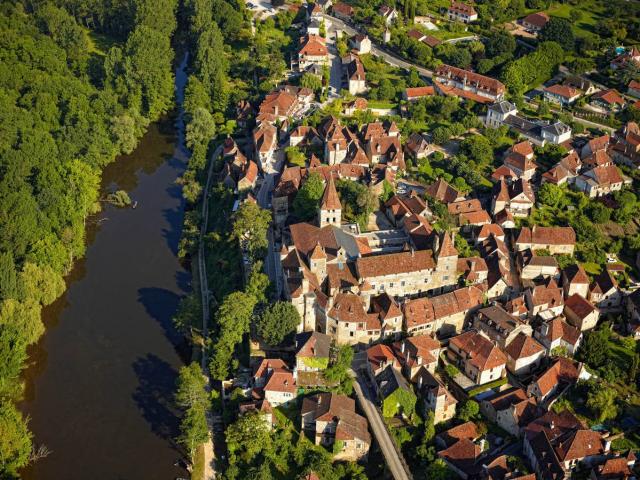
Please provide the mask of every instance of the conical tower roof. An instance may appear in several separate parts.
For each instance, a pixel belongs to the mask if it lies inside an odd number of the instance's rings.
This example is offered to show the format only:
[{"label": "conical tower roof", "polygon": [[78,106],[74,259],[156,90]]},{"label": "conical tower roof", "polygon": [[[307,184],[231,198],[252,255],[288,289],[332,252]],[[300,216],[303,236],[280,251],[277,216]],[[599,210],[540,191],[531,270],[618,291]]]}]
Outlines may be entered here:
[{"label": "conical tower roof", "polygon": [[330,176],[324,191],[321,202],[320,207],[321,210],[337,210],[341,209],[341,205],[339,197],[334,183],[333,176]]},{"label": "conical tower roof", "polygon": [[454,245],[449,233],[445,232],[443,235],[441,246],[438,256],[441,257],[446,257],[457,256],[458,252]]}]

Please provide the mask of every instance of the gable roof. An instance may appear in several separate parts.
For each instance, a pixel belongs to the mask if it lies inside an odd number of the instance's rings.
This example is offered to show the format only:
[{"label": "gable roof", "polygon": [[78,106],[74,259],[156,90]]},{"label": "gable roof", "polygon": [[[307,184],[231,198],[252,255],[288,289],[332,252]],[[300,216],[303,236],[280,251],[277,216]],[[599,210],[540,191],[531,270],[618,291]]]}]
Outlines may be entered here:
[{"label": "gable roof", "polygon": [[574,383],[578,380],[579,376],[578,364],[572,360],[562,357],[558,357],[554,364],[550,367],[535,381],[542,396],[545,396],[561,383]]},{"label": "gable roof", "polygon": [[469,362],[481,371],[492,369],[506,364],[507,359],[504,353],[489,340],[474,330],[470,330],[451,339],[449,343],[455,345],[458,349],[466,354]]},{"label": "gable roof", "polygon": [[356,259],[356,267],[360,278],[369,278],[387,275],[416,272],[435,269],[436,265],[431,250],[419,250],[417,251],[393,253],[389,254],[369,256]]},{"label": "gable roof", "polygon": [[296,335],[296,345],[298,349],[296,353],[296,357],[305,358],[329,358],[331,342],[331,336],[318,332],[304,332]]},{"label": "gable roof", "polygon": [[542,353],[545,350],[543,346],[531,337],[521,332],[508,344],[505,350],[509,357],[515,360],[526,358]]}]

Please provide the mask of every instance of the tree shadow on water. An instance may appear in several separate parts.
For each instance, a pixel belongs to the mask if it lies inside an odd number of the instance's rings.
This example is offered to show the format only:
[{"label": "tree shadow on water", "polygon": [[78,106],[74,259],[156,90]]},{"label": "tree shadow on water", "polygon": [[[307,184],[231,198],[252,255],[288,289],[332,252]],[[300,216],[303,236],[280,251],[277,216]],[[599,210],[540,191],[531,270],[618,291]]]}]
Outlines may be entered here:
[{"label": "tree shadow on water", "polygon": [[165,335],[175,347],[181,342],[182,337],[175,328],[173,322],[173,318],[178,308],[179,303],[182,297],[175,292],[162,288],[154,287],[138,288],[138,302],[142,303],[148,315],[157,321],[163,330]]},{"label": "tree shadow on water", "polygon": [[138,385],[132,396],[142,415],[154,433],[171,444],[173,448],[177,447],[175,440],[179,433],[179,421],[174,405],[174,396],[177,372],[170,364],[153,354],[148,354],[144,357],[140,357],[131,365],[138,380]]}]

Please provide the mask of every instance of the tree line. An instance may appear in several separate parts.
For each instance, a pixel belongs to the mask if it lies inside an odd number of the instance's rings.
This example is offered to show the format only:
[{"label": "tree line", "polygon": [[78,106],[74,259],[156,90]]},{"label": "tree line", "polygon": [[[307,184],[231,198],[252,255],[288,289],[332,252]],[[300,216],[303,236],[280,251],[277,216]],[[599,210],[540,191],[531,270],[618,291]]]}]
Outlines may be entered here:
[{"label": "tree line", "polygon": [[[0,432],[0,477],[11,478],[34,457],[32,439],[26,420],[13,404],[22,397],[21,372],[27,359],[27,347],[36,342],[44,331],[40,308],[53,302],[65,289],[64,277],[85,250],[85,224],[88,216],[99,210],[98,196],[102,169],[119,154],[132,152],[147,125],[171,109],[173,97],[172,51],[170,41],[175,25],[176,0],[163,0],[160,8],[154,0],[137,0],[129,3],[69,1],[2,2],[0,14],[0,55],[3,60],[0,69],[0,99],[2,122],[0,133]],[[94,32],[109,36],[113,45],[107,52],[98,52],[90,37]]]}]

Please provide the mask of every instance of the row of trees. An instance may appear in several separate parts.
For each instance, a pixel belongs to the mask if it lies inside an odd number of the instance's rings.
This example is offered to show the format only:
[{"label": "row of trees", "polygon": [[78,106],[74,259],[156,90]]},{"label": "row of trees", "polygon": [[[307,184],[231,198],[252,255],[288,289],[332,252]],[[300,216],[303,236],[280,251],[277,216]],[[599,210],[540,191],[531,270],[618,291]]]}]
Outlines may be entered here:
[{"label": "row of trees", "polygon": [[[97,211],[101,169],[119,154],[131,152],[150,121],[154,121],[171,107],[173,96],[172,51],[169,43],[175,26],[175,0],[163,0],[160,5],[149,0],[104,5],[67,2],[68,10],[47,2],[31,2],[27,8],[21,3],[5,2],[0,16],[0,55],[3,59],[0,80],[3,132],[0,141],[0,429],[0,477],[10,477],[30,460],[31,438],[24,419],[12,404],[22,395],[20,373],[27,358],[26,349],[44,332],[39,310],[54,301],[65,289],[63,277],[85,250],[84,231],[86,217]],[[113,34],[126,43],[113,46],[104,56],[91,54],[87,33],[75,19],[102,33]]]}]

